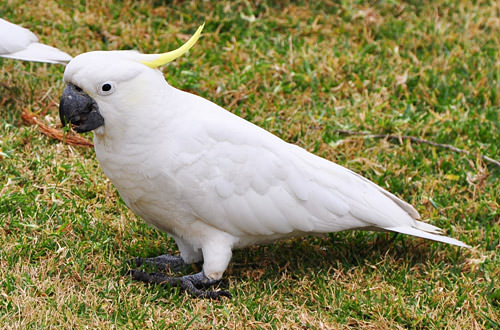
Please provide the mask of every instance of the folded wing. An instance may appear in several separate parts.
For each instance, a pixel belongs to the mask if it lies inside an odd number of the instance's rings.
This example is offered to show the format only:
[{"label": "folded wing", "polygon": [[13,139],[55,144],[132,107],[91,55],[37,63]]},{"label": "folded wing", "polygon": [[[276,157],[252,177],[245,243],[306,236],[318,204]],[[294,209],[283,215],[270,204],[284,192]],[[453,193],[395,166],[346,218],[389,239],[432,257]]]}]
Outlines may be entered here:
[{"label": "folded wing", "polygon": [[[439,228],[418,221],[418,212],[410,205],[363,177],[341,166],[310,153],[303,149],[285,142],[268,132],[212,104],[197,107],[204,109],[204,113],[199,113],[184,126],[180,124],[177,128],[184,133],[178,145],[173,147],[172,153],[177,155],[176,177],[184,181],[179,183],[189,204],[196,216],[212,226],[237,236],[270,236],[275,237],[291,235],[295,233],[322,233],[353,229],[370,229],[394,231],[462,246],[462,242],[438,235]],[[208,102],[200,98],[198,102]]]}]

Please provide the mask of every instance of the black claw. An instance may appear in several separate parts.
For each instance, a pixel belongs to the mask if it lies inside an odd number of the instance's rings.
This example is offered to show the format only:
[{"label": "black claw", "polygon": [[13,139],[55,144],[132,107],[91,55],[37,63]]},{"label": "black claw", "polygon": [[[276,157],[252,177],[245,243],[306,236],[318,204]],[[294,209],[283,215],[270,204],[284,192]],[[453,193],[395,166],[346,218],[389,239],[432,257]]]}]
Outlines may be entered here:
[{"label": "black claw", "polygon": [[[207,291],[201,290],[196,286],[200,286],[206,288],[212,286],[206,283],[196,283],[191,280],[186,278],[193,275],[187,275],[189,276],[182,277],[180,283],[180,287],[194,296],[200,298],[217,299],[221,299],[221,297],[226,297],[231,299],[232,295],[227,291],[223,290],[213,291]],[[214,282],[218,283],[219,281]]]},{"label": "black claw", "polygon": [[232,298],[232,296],[229,292],[224,290],[214,291],[206,291],[198,288],[201,287],[205,289],[218,284],[222,281],[216,281],[208,279],[202,272],[196,274],[179,277],[170,277],[161,273],[147,273],[136,269],[132,269],[127,272],[127,274],[132,276],[133,279],[147,283],[161,285],[165,285],[171,287],[178,287],[190,293],[192,296],[200,298],[219,299],[222,297]]}]

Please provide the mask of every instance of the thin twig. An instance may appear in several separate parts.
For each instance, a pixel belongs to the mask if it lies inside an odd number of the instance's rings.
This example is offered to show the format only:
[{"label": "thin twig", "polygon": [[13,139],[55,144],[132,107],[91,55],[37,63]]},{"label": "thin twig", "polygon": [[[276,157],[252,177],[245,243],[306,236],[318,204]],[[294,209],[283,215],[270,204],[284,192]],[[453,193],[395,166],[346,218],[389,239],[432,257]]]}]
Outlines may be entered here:
[{"label": "thin twig", "polygon": [[[427,144],[436,147],[450,150],[454,152],[469,155],[473,154],[469,151],[460,149],[448,144],[443,144],[430,141],[422,139],[417,137],[405,135],[379,134],[374,134],[366,132],[359,132],[344,130],[336,130],[334,131],[340,134],[355,136],[364,136],[370,138],[383,138],[395,140],[400,141],[404,139],[409,140],[416,143],[423,144]],[[500,161],[494,159],[484,155],[479,155],[482,159],[490,163],[500,167]]]},{"label": "thin twig", "polygon": [[25,108],[21,114],[22,119],[29,124],[38,126],[40,132],[49,137],[63,142],[74,146],[93,147],[93,143],[82,137],[69,133],[64,134],[61,130],[51,127],[42,122],[35,114]]}]

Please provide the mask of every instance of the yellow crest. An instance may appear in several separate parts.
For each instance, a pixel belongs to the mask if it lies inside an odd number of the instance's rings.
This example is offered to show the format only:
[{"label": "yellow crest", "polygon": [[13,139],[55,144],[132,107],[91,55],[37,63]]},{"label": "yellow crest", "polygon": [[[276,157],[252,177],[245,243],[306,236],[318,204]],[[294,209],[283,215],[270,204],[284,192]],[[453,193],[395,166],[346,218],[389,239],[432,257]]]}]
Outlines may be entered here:
[{"label": "yellow crest", "polygon": [[179,48],[172,51],[160,54],[148,55],[148,57],[157,55],[157,57],[152,60],[146,61],[140,61],[144,64],[151,68],[156,68],[167,63],[172,61],[179,57],[185,53],[196,43],[200,36],[203,28],[205,24],[202,24],[188,41]]}]

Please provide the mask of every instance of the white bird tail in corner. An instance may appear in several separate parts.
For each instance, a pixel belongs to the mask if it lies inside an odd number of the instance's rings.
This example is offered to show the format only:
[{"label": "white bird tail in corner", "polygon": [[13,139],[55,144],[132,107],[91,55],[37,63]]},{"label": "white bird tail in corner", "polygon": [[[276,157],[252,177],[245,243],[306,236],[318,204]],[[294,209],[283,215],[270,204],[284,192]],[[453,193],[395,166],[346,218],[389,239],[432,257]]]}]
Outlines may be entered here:
[{"label": "white bird tail in corner", "polygon": [[70,55],[56,48],[39,43],[37,37],[29,30],[0,18],[0,57],[15,59],[19,60],[60,64],[67,64],[72,58]]}]

